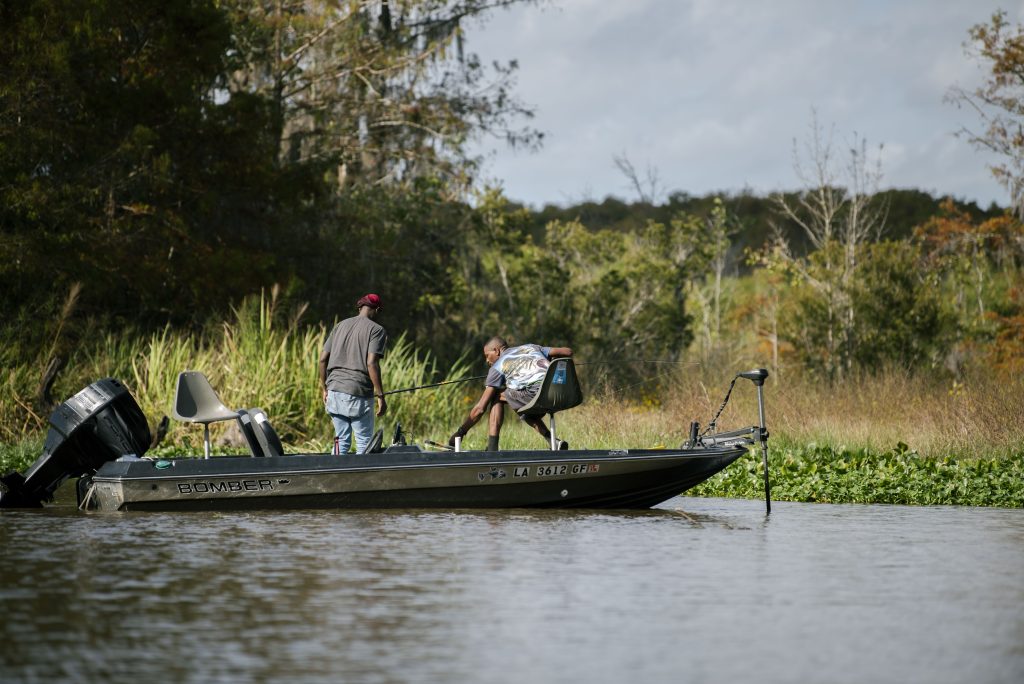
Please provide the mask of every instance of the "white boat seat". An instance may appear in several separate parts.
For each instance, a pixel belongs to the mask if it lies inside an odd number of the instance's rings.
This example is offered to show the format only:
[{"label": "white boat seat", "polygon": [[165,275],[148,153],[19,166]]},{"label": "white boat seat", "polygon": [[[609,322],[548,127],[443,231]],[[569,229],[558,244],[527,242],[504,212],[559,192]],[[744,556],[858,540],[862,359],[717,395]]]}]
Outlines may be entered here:
[{"label": "white boat seat", "polygon": [[521,416],[549,416],[550,441],[552,450],[558,449],[558,441],[556,436],[555,413],[577,406],[583,401],[583,395],[572,358],[559,358],[551,360],[540,389],[530,402],[516,411]]},{"label": "white boat seat", "polygon": [[204,425],[204,458],[209,458],[211,450],[209,430],[209,423],[236,419],[240,416],[237,411],[227,408],[216,394],[205,375],[198,371],[184,371],[179,374],[172,413],[173,418],[185,422],[200,423]]}]

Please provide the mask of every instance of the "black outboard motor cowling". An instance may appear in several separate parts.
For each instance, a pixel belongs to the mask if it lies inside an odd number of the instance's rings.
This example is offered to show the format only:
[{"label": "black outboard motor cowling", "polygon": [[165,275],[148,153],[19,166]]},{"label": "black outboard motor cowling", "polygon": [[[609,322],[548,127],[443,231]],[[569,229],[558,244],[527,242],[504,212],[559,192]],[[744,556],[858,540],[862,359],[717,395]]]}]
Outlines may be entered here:
[{"label": "black outboard motor cowling", "polygon": [[14,471],[0,478],[0,508],[41,507],[43,501],[51,501],[55,491],[67,478],[93,474],[105,463],[127,454],[142,456],[151,443],[151,434],[146,417],[128,390],[117,380],[109,378],[91,384],[56,408],[49,418],[50,428],[44,446],[43,453],[24,475]]}]

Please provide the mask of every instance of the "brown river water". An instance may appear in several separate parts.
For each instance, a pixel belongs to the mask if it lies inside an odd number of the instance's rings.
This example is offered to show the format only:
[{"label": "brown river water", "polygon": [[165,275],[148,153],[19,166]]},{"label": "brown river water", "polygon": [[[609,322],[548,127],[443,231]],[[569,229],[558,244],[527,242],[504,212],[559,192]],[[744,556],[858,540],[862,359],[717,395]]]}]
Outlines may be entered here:
[{"label": "brown river water", "polygon": [[14,682],[509,682],[757,682],[1024,683],[1024,510],[775,503],[766,520],[763,501],[675,498],[650,511],[362,511],[81,514],[70,504],[35,511],[0,511],[0,683]]}]

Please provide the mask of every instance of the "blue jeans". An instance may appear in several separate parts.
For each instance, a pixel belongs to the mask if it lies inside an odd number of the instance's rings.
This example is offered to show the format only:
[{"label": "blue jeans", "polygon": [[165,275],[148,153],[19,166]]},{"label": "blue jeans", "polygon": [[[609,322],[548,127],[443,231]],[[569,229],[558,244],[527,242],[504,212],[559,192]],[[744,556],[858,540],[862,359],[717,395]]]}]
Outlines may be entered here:
[{"label": "blue jeans", "polygon": [[331,417],[335,433],[333,454],[348,454],[353,433],[355,437],[355,453],[361,453],[370,441],[374,428],[374,401],[372,397],[367,398],[354,396],[346,393],[329,390],[326,405],[327,412]]}]

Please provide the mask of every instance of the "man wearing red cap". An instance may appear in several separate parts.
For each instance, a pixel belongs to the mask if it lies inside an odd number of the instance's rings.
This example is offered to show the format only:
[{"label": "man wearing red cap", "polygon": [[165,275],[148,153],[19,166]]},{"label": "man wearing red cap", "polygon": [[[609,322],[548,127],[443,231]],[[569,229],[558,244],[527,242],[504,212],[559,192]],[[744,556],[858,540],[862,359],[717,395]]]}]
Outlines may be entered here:
[{"label": "man wearing red cap", "polygon": [[[363,453],[373,434],[375,416],[383,416],[387,408],[381,380],[380,360],[384,353],[388,338],[385,329],[373,320],[382,307],[381,298],[376,294],[367,294],[356,302],[358,315],[339,322],[327,337],[319,361],[319,374],[326,411],[331,417],[335,432],[334,454],[348,453],[353,433],[357,453]],[[376,413],[373,405],[376,396]]]}]

